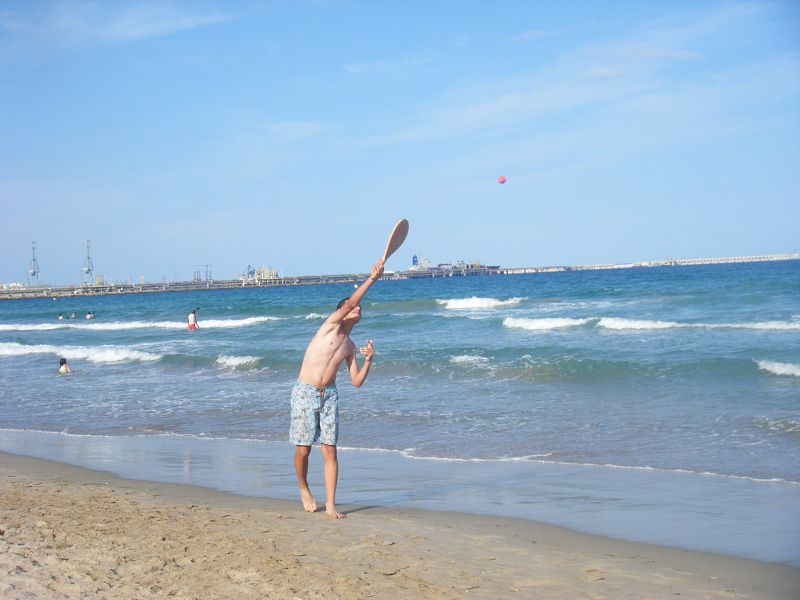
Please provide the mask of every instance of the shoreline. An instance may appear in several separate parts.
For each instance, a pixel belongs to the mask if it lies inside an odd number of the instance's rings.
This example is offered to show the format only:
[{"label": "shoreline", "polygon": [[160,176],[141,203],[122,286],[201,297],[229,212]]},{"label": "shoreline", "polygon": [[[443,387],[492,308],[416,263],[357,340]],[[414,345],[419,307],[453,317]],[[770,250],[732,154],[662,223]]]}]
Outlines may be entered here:
[{"label": "shoreline", "polygon": [[[602,468],[544,463],[458,463],[407,459],[394,453],[341,448],[339,500],[362,506],[382,506],[392,510],[416,509],[477,515],[493,518],[511,517],[611,538],[800,567],[797,543],[800,523],[796,518],[800,486],[669,472]],[[123,479],[179,483],[248,497],[296,500],[297,486],[291,466],[292,446],[285,442],[198,438],[194,436],[99,436],[63,433],[0,430],[0,451],[111,473]],[[322,469],[315,451],[308,481],[318,495],[322,490]]]},{"label": "shoreline", "polygon": [[524,519],[351,504],[338,507],[349,517],[341,523],[303,512],[299,501],[242,496],[195,486],[128,479],[59,462],[0,452],[0,549],[0,567],[7,575],[0,591],[8,596],[63,594],[69,597],[203,597],[404,598],[591,597],[638,598],[650,596],[790,598],[800,586],[800,569],[786,565],[608,538]]}]

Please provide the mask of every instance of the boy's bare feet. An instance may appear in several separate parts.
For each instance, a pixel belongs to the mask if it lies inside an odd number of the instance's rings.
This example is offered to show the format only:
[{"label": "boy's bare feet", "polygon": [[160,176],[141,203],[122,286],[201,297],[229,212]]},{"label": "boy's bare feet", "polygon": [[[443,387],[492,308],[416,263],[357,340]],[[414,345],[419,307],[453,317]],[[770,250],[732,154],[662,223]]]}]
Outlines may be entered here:
[{"label": "boy's bare feet", "polygon": [[318,508],[315,500],[309,489],[304,489],[306,490],[301,489],[300,492],[303,505],[306,512],[316,512]]},{"label": "boy's bare feet", "polygon": [[342,519],[346,518],[346,514],[339,513],[334,507],[330,509],[326,508],[326,516],[333,519]]}]

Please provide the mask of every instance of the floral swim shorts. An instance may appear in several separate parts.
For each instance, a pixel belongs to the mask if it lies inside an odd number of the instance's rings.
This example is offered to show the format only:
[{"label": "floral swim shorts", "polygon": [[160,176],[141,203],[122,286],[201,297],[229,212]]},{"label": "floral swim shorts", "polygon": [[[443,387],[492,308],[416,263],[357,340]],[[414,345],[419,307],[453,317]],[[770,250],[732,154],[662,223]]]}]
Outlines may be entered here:
[{"label": "floral swim shorts", "polygon": [[338,392],[335,385],[319,388],[298,381],[293,385],[291,399],[291,423],[289,437],[290,441],[296,445],[309,446],[318,441],[323,444],[330,445],[336,445],[338,437]]}]

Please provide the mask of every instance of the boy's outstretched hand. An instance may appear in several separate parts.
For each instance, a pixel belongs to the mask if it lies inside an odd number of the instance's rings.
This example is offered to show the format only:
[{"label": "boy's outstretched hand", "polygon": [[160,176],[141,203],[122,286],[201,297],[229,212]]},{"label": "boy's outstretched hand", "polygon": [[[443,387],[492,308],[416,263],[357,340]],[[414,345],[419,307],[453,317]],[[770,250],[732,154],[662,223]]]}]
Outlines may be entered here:
[{"label": "boy's outstretched hand", "polygon": [[373,341],[369,340],[366,346],[360,348],[360,352],[367,360],[372,360],[374,353],[374,348]]},{"label": "boy's outstretched hand", "polygon": [[372,268],[370,277],[374,282],[378,279],[383,275],[384,271],[384,264],[382,259],[379,259]]}]

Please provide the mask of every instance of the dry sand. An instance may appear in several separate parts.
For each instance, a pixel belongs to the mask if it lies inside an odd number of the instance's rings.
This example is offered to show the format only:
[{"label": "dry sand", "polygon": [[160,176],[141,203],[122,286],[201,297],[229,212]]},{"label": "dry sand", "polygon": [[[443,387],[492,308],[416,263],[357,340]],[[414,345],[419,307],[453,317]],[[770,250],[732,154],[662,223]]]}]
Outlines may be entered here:
[{"label": "dry sand", "polygon": [[629,598],[798,598],[800,587],[800,568],[608,539],[523,520],[363,506],[341,506],[349,517],[341,522],[302,512],[299,502],[245,498],[194,487],[124,480],[107,474],[51,462],[0,453],[0,598],[230,598],[327,599],[484,598],[608,599]]}]

